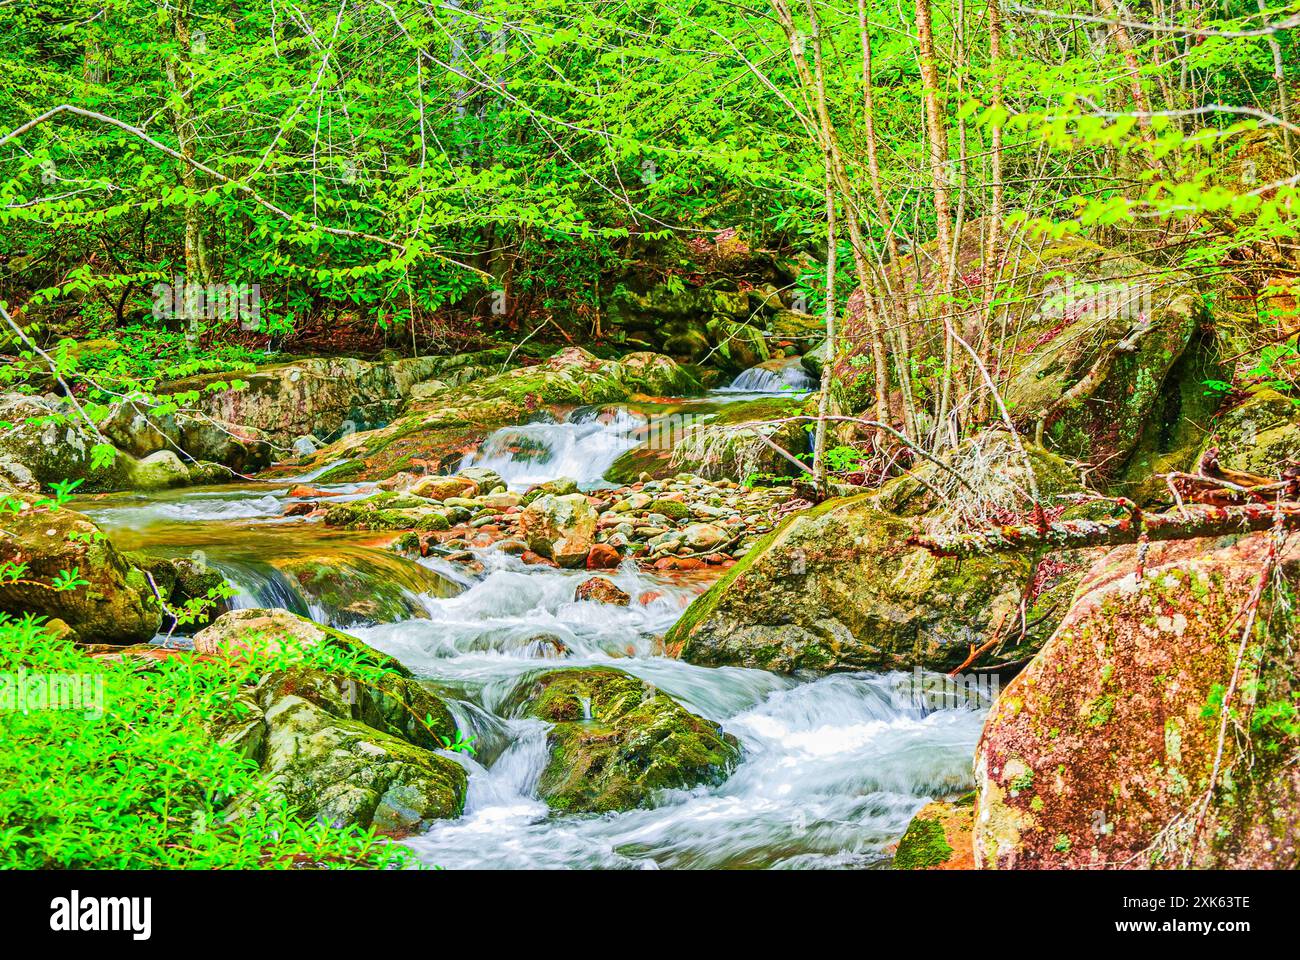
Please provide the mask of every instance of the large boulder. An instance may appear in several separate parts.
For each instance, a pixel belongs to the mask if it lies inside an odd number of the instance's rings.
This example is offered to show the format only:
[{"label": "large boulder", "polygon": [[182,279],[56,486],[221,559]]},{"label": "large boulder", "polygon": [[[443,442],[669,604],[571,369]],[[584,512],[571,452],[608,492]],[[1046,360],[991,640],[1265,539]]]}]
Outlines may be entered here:
[{"label": "large boulder", "polygon": [[[708,591],[693,602],[665,639],[671,649],[680,645],[683,659],[704,665],[735,665],[777,670],[954,669],[996,629],[1017,637],[1020,631],[1005,630],[1024,597],[1028,606],[1053,579],[1039,576],[1035,557],[1007,554],[956,559],[936,556],[909,541],[923,524],[944,517],[949,498],[936,496],[941,476],[928,465],[873,492],[832,501],[793,515],[759,542]],[[989,457],[979,472],[988,486],[988,502],[1016,509],[1009,492],[1024,488],[1024,468],[1002,438],[995,436],[971,444],[966,454],[973,464]],[[1067,464],[1052,455],[1032,447],[1029,455],[1043,497],[1051,504],[1080,490]],[[1030,647],[1042,641],[1065,611],[1048,609],[1020,642]],[[959,463],[957,473],[975,478],[978,470]]]},{"label": "large boulder", "polygon": [[218,463],[238,473],[249,473],[263,468],[271,462],[273,447],[260,430],[251,427],[228,423],[204,415],[184,413],[171,409],[171,405],[155,405],[140,401],[125,401],[114,405],[99,427],[104,436],[120,450],[137,458],[144,458],[163,450],[181,451],[191,460]]},{"label": "large boulder", "polygon": [[281,610],[242,610],[229,613],[196,637],[196,651],[209,656],[245,656],[251,650],[274,651],[292,647],[331,646],[385,672],[379,680],[367,684],[340,674],[307,667],[269,671],[239,697],[240,709],[214,723],[214,733],[222,742],[258,763],[273,785],[307,818],[318,818],[337,826],[373,827],[381,832],[399,836],[427,828],[432,821],[457,816],[463,808],[468,779],[462,766],[436,750],[456,737],[456,724],[445,704],[396,661],[350,636]]},{"label": "large boulder", "polygon": [[[79,492],[97,492],[135,489],[151,490],[200,483],[219,482],[230,478],[228,467],[202,459],[181,446],[192,459],[184,460],[166,444],[151,442],[155,434],[146,428],[140,435],[141,442],[133,444],[122,428],[109,429],[114,417],[99,425],[100,437],[68,403],[53,397],[39,398],[10,394],[0,397],[0,478],[11,485],[34,492],[64,481],[81,481]],[[229,443],[215,452],[219,456],[230,456]],[[95,449],[107,447],[111,456],[100,456]]]},{"label": "large boulder", "polygon": [[151,578],[153,591],[167,602],[161,631],[184,635],[191,634],[207,626],[230,609],[228,595],[231,591],[224,577],[201,561],[190,557],[167,557],[151,556],[138,552],[125,553],[127,560]]},{"label": "large boulder", "polygon": [[[152,640],[162,622],[162,611],[144,573],[121,555],[90,518],[67,508],[40,506],[40,499],[29,494],[13,493],[0,497],[0,568],[10,564],[20,569],[16,578],[0,577],[0,610],[14,616],[29,614],[60,620],[75,634],[79,642],[128,645]],[[65,589],[59,583],[74,584]]]},{"label": "large boulder", "polygon": [[663,693],[618,669],[597,667],[553,671],[525,680],[512,695],[511,707],[517,714],[537,718],[553,725],[547,737],[551,756],[538,784],[539,794],[553,808],[567,812],[607,812],[644,806],[661,790],[720,783],[738,763],[741,752],[737,740],[712,723],[689,712]]},{"label": "large boulder", "polygon": [[532,500],[519,516],[518,533],[532,551],[564,567],[579,567],[583,564],[595,541],[598,515],[583,493],[561,495],[545,494]]},{"label": "large boulder", "polygon": [[94,448],[102,442],[68,404],[55,398],[40,398],[7,394],[0,397],[0,475],[8,476],[15,485],[35,491],[59,482],[82,480],[82,491],[108,491],[128,488],[135,459],[122,453],[104,463],[92,455]]},{"label": "large boulder", "polygon": [[[1152,544],[1139,577],[1137,546],[1120,547],[1109,553],[1086,577],[1064,622],[1032,663],[1003,690],[989,716],[976,754],[977,803],[975,851],[979,866],[1013,868],[1182,867],[1292,867],[1300,866],[1300,768],[1293,716],[1300,662],[1290,628],[1290,611],[1266,590],[1252,618],[1248,613],[1270,555],[1270,534]],[[1300,554],[1294,546],[1280,555],[1281,580],[1293,591],[1300,577]],[[1222,729],[1220,705],[1235,676],[1234,719]]]}]

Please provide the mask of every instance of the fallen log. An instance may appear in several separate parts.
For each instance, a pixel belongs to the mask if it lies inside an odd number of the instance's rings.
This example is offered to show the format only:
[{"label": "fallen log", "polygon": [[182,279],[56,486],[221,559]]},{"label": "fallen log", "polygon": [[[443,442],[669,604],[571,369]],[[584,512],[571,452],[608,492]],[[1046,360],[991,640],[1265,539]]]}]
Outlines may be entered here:
[{"label": "fallen log", "polygon": [[909,538],[909,543],[925,548],[937,556],[962,557],[1032,548],[1067,549],[1131,544],[1146,541],[1184,540],[1269,530],[1279,523],[1284,530],[1300,530],[1300,502],[1286,502],[1272,505],[1259,503],[1228,506],[1193,504],[1164,513],[1147,514],[1135,508],[1126,516],[1109,520],[1068,520],[1043,525],[1003,526],[999,528],[948,535],[932,536],[918,533]]}]

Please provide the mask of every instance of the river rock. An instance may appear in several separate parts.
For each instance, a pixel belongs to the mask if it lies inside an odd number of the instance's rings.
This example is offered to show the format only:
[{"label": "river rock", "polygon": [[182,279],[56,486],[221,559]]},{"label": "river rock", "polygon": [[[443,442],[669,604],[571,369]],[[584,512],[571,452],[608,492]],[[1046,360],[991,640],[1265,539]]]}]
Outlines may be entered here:
[{"label": "river rock", "polygon": [[443,501],[452,497],[474,496],[478,491],[478,485],[475,481],[463,476],[434,476],[419,481],[409,488],[414,495],[437,501]]},{"label": "river rock", "polygon": [[559,496],[546,494],[532,501],[519,516],[518,534],[535,553],[552,560],[563,567],[575,567],[583,564],[593,545],[597,523],[597,513],[582,493]]},{"label": "river rock", "polygon": [[585,565],[588,570],[607,569],[617,568],[621,562],[621,555],[614,544],[607,542],[593,545],[586,558]]},{"label": "river rock", "polygon": [[[63,507],[51,509],[36,505],[40,498],[24,493],[11,493],[0,498],[5,508],[0,515],[0,567],[8,563],[26,565],[17,579],[0,579],[0,611],[19,617],[28,614],[62,620],[83,644],[99,643],[129,645],[152,640],[162,623],[162,611],[143,572],[122,555],[94,522],[82,514]],[[87,583],[68,589],[57,589],[52,585],[57,578],[69,574]]]},{"label": "river rock", "polygon": [[[721,783],[740,760],[741,751],[737,740],[712,723],[691,713],[657,689],[617,669],[595,667],[552,671],[523,681],[511,696],[515,712],[554,724],[548,736],[551,757],[538,784],[539,795],[553,808],[567,812],[605,812],[630,809],[648,804],[659,790]],[[591,720],[583,720],[589,709]]]},{"label": "river rock", "polygon": [[575,600],[583,601],[587,600],[617,605],[627,606],[630,601],[629,595],[608,579],[603,577],[593,577],[578,585],[575,594]]},{"label": "river rock", "polygon": [[915,870],[974,869],[973,841],[974,793],[954,802],[937,801],[929,803],[914,816],[895,851],[893,865],[896,869]]},{"label": "river rock", "polygon": [[[1295,867],[1300,859],[1294,812],[1300,808],[1295,732],[1268,718],[1277,705],[1295,701],[1300,660],[1274,595],[1266,593],[1255,618],[1251,645],[1262,652],[1263,675],[1254,677],[1258,656],[1248,651],[1236,701],[1238,711],[1253,708],[1253,722],[1229,725],[1219,776],[1198,834],[1194,826],[1214,770],[1219,734],[1219,700],[1231,683],[1246,621],[1243,614],[1265,568],[1270,536],[1260,535],[1152,544],[1139,579],[1136,546],[1115,548],[1087,575],[1064,622],[1030,665],[1004,688],[987,720],[976,755],[977,803],[974,852],[981,867],[1030,868],[1173,867]],[[1300,552],[1293,546],[1281,555],[1282,577],[1293,591],[1300,578]]]},{"label": "river rock", "polygon": [[224,743],[258,763],[274,787],[296,806],[301,817],[321,819],[337,827],[355,825],[398,836],[427,828],[434,820],[457,816],[463,808],[468,779],[461,765],[435,751],[456,737],[456,724],[447,706],[398,663],[350,636],[280,610],[233,611],[214,626],[225,640],[216,649],[223,654],[253,648],[269,649],[275,635],[296,637],[307,644],[333,645],[361,657],[364,664],[387,672],[371,684],[311,667],[290,667],[265,674],[238,698],[243,711],[213,720],[214,734]]}]

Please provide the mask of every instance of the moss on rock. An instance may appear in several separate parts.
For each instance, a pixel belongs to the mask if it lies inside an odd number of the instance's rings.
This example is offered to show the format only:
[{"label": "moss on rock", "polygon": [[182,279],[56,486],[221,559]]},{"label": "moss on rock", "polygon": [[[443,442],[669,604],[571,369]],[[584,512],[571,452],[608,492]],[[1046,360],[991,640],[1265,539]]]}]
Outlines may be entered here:
[{"label": "moss on rock", "polygon": [[539,783],[540,794],[552,807],[567,812],[605,812],[630,809],[652,803],[656,791],[722,782],[740,760],[739,742],[712,723],[691,713],[660,691],[617,669],[595,667],[552,671],[524,680],[512,695],[510,705],[514,712],[554,724],[547,738],[552,754]]}]

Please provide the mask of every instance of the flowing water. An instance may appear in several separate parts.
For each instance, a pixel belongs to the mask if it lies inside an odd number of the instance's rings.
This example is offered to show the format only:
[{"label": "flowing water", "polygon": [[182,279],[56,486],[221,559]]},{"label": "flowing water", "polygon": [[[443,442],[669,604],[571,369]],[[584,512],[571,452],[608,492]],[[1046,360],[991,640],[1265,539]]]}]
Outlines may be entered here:
[{"label": "flowing water", "polygon": [[[477,755],[448,754],[468,768],[469,788],[464,815],[405,842],[425,861],[445,867],[826,868],[888,865],[888,849],[927,800],[966,791],[983,714],[970,708],[927,710],[904,695],[905,675],[864,673],[794,678],[751,669],[697,667],[664,655],[657,642],[710,580],[643,572],[629,562],[610,577],[634,599],[627,608],[572,599],[586,573],[528,565],[491,548],[476,551],[480,570],[432,558],[414,562],[384,550],[382,535],[338,532],[315,522],[281,517],[290,485],[282,482],[88,498],[76,504],[107,527],[122,547],[169,555],[197,554],[237,585],[236,606],[281,606],[342,627],[399,659],[442,692],[466,735],[476,735]],[[502,705],[524,677],[552,668],[593,664],[618,666],[737,736],[745,751],[740,765],[722,785],[666,792],[650,808],[605,815],[554,815],[537,796],[536,785],[547,758],[545,723],[507,716]],[[493,433],[464,465],[492,467],[515,489],[566,475],[591,488],[618,454],[638,443],[646,411],[581,407],[562,421],[529,423]],[[746,372],[727,391],[717,391],[697,407],[749,395],[757,384],[788,394],[785,386]],[[325,487],[344,499],[365,493],[356,484]]]}]

